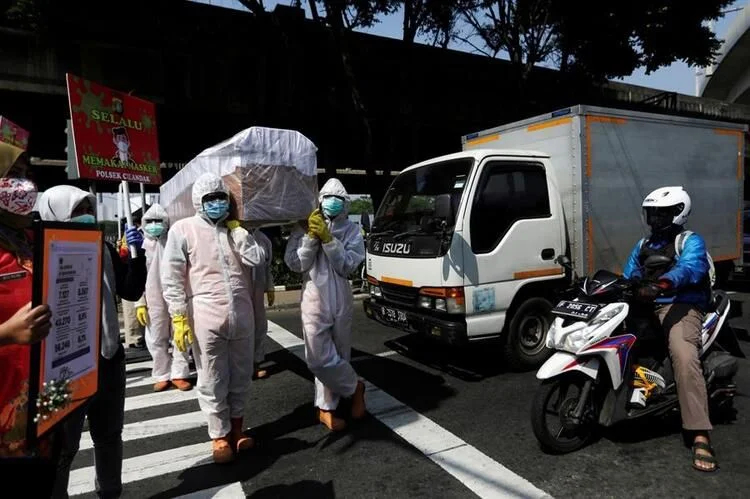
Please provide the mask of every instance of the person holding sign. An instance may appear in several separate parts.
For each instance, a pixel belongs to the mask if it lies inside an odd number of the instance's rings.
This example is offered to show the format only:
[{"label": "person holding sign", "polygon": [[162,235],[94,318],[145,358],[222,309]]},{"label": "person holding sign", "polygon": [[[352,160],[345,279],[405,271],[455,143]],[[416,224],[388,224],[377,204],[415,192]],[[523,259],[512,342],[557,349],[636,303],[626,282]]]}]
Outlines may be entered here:
[{"label": "person holding sign", "polygon": [[169,231],[162,269],[162,283],[173,326],[175,347],[184,352],[192,341],[198,376],[199,405],[208,418],[208,432],[212,440],[213,458],[216,463],[226,463],[234,460],[234,454],[254,446],[254,441],[243,434],[243,416],[253,374],[254,315],[249,270],[265,262],[265,252],[251,234],[230,217],[230,200],[227,188],[222,178],[207,172],[196,179],[191,192],[196,215],[176,222]]},{"label": "person holding sign", "polygon": [[[40,458],[29,458],[26,446],[28,396],[30,367],[31,345],[44,339],[49,333],[51,325],[51,315],[48,305],[32,307],[32,271],[33,243],[27,231],[31,224],[31,213],[37,197],[37,189],[34,183],[27,179],[28,160],[23,150],[8,144],[0,143],[0,470],[10,478],[34,475],[36,479],[24,485],[32,488],[23,491],[31,497],[47,497],[50,493],[49,489],[55,473],[49,438],[45,437],[39,442]],[[23,457],[23,460],[8,460],[14,457]]]},{"label": "person holding sign", "polygon": [[[54,497],[66,497],[70,467],[77,452],[85,418],[89,419],[89,427],[94,446],[97,492],[100,497],[118,497],[122,490],[121,472],[122,466],[122,432],[124,416],[125,382],[125,354],[120,335],[116,296],[133,301],[137,301],[144,292],[146,280],[145,258],[142,249],[143,238],[135,227],[129,227],[126,232],[128,243],[139,249],[137,257],[124,264],[113,246],[107,243],[103,253],[101,341],[98,388],[97,393],[90,402],[71,415],[63,425],[62,453],[54,489]],[[95,208],[96,198],[87,192],[72,186],[60,185],[47,190],[39,199],[38,207],[42,220],[96,224]]]},{"label": "person holding sign", "polygon": [[163,296],[160,270],[169,227],[169,219],[165,210],[158,204],[153,204],[143,216],[143,229],[146,237],[144,245],[148,270],[146,286],[146,290],[142,298],[136,305],[136,316],[140,324],[146,328],[146,344],[154,363],[152,377],[156,380],[154,391],[159,392],[174,386],[183,392],[192,389],[192,385],[187,379],[189,375],[188,352],[181,352],[175,348],[170,355],[169,349],[172,337],[171,330],[171,320]]}]

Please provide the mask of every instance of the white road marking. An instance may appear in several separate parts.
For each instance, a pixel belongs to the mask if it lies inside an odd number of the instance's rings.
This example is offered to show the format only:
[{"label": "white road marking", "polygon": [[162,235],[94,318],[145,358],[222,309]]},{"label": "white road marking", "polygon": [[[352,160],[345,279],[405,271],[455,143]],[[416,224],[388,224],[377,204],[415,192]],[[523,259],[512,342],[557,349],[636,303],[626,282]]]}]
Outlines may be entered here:
[{"label": "white road marking", "polygon": [[[209,441],[134,457],[123,460],[122,467],[122,483],[124,484],[185,470],[195,466],[212,463],[211,450],[211,444]],[[92,493],[95,489],[95,471],[93,466],[71,470],[68,491],[69,495]]]},{"label": "white road marking", "polygon": [[[200,411],[191,412],[152,420],[135,422],[124,426],[122,436],[123,441],[128,441],[148,438],[171,433],[203,427],[207,426],[206,416]],[[84,450],[93,448],[93,442],[89,431],[82,433],[80,444],[80,449]]]},{"label": "white road marking", "polygon": [[150,361],[144,361],[126,364],[126,373],[133,373],[138,371],[149,370],[149,371],[153,369],[153,361],[149,360]]},{"label": "white road marking", "polygon": [[391,350],[372,355],[368,354],[359,355],[352,358],[350,362],[357,362],[369,359],[373,357],[373,356],[383,358],[389,357],[394,355],[398,355],[398,352]]},{"label": "white road marking", "polygon": [[[371,383],[365,380],[366,387],[368,412],[479,496],[483,498],[550,498],[551,496],[528,481],[510,470],[423,415],[414,410]],[[270,320],[268,337],[288,349],[295,349],[295,355],[304,359],[304,352],[299,352],[299,347],[304,344],[300,338]]]},{"label": "white road marking", "polygon": [[[126,381],[126,388],[131,388],[152,385],[156,383],[149,373],[148,375],[133,376]],[[188,376],[188,378],[194,378],[197,376],[196,372],[191,372]]]},{"label": "white road marking", "polygon": [[176,403],[191,400],[197,400],[198,394],[196,389],[184,392],[177,390],[170,390],[162,392],[152,393],[131,397],[125,398],[125,412],[151,407],[160,405]]},{"label": "white road marking", "polygon": [[247,497],[240,482],[236,482],[229,485],[224,485],[211,488],[180,496],[175,499],[238,499]]}]

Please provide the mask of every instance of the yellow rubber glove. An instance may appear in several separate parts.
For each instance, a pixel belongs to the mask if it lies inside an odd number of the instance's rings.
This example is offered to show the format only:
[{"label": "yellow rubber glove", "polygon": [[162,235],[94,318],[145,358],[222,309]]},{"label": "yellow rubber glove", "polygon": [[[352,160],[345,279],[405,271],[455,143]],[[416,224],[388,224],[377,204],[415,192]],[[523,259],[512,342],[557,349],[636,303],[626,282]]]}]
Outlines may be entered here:
[{"label": "yellow rubber glove", "polygon": [[267,296],[268,306],[271,307],[274,305],[275,301],[275,290],[267,290],[266,294]]},{"label": "yellow rubber glove", "polygon": [[194,342],[194,338],[193,333],[186,316],[182,315],[176,315],[172,318],[173,332],[173,338],[175,347],[181,352],[186,352],[188,347]]},{"label": "yellow rubber glove", "polygon": [[325,221],[322,221],[321,225],[318,230],[317,234],[322,243],[326,244],[332,241],[333,237]]},{"label": "yellow rubber glove", "polygon": [[329,243],[332,239],[332,235],[331,235],[324,218],[320,211],[316,210],[311,216],[308,221],[310,227],[310,231],[319,239],[324,243]]},{"label": "yellow rubber glove", "polygon": [[138,306],[135,311],[137,320],[142,327],[148,326],[149,322],[148,311],[146,306]]},{"label": "yellow rubber glove", "polygon": [[228,220],[226,223],[227,228],[231,231],[237,228],[241,225],[240,221],[236,220]]},{"label": "yellow rubber glove", "polygon": [[319,221],[324,221],[321,213],[319,209],[317,209],[312,212],[307,221],[308,225],[308,230],[307,235],[312,238],[318,238],[316,229],[319,225]]}]

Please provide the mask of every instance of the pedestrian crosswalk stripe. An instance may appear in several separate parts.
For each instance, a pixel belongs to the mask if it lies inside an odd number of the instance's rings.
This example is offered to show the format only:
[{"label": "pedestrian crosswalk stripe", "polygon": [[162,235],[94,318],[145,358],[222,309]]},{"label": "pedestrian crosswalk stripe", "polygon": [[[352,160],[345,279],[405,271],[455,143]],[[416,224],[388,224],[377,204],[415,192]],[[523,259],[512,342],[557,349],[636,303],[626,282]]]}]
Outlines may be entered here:
[{"label": "pedestrian crosswalk stripe", "polygon": [[[157,382],[152,378],[150,374],[145,374],[143,375],[136,376],[129,378],[126,384],[126,388],[132,388],[152,385]],[[188,375],[188,379],[194,378],[198,375],[194,372],[192,372]]]},{"label": "pedestrian crosswalk stripe", "polygon": [[[434,462],[457,479],[474,493],[483,498],[505,498],[509,497],[528,498],[549,498],[548,494],[521,477],[420,413],[411,408],[371,383],[365,380],[366,398],[369,413]],[[304,344],[303,340],[275,323],[269,321],[268,337],[287,348],[295,348],[294,354],[304,360],[304,351],[296,348]]]},{"label": "pedestrian crosswalk stripe", "polygon": [[142,361],[140,362],[130,363],[126,365],[126,373],[133,373],[138,371],[149,370],[149,371],[153,369],[153,361]]},{"label": "pedestrian crosswalk stripe", "polygon": [[[200,443],[124,459],[122,465],[122,483],[126,484],[132,482],[152,478],[179,471],[183,471],[188,468],[204,464],[212,463],[211,450],[211,443],[207,441]],[[71,471],[68,490],[70,495],[90,493],[95,490],[95,470],[93,465]]]},{"label": "pedestrian crosswalk stripe", "polygon": [[125,398],[125,412],[161,405],[181,402],[189,400],[197,399],[198,395],[196,389],[184,392],[177,390],[172,390],[129,397]]},{"label": "pedestrian crosswalk stripe", "polygon": [[237,499],[247,497],[240,482],[236,482],[229,485],[223,485],[180,496],[174,499]]},{"label": "pedestrian crosswalk stripe", "polygon": [[[366,380],[367,402],[370,414],[479,496],[484,498],[507,497],[549,497],[546,493],[428,418],[409,407]],[[205,415],[197,409],[197,403],[183,404],[197,399],[197,390],[186,392],[170,390],[164,392],[127,396],[125,402],[125,412],[172,405],[169,410],[186,412],[144,421],[134,421],[124,426],[122,437],[124,441],[145,442],[150,439],[207,427]],[[122,461],[122,482],[127,493],[129,483],[152,479],[212,463],[211,443],[206,434],[206,441],[192,444],[185,440],[183,446],[132,456]],[[95,467],[90,465],[71,470],[68,492],[70,496],[95,492]],[[294,334],[269,321],[269,337],[297,357],[304,358],[304,342]],[[241,482],[234,482],[181,496],[182,499],[229,498],[246,496]],[[152,368],[151,361],[129,364],[126,384],[128,388],[151,385],[150,372],[141,372]],[[90,450],[93,446],[90,433],[82,434],[80,450]],[[132,420],[139,413],[130,413]],[[382,356],[394,355],[387,351]],[[163,441],[175,442],[172,438]]]},{"label": "pedestrian crosswalk stripe", "polygon": [[[206,416],[200,411],[196,411],[157,419],[135,422],[124,426],[122,436],[123,441],[128,441],[148,438],[171,433],[203,427],[207,426]],[[85,432],[81,437],[80,446],[81,451],[93,448],[93,442],[89,432]]]}]

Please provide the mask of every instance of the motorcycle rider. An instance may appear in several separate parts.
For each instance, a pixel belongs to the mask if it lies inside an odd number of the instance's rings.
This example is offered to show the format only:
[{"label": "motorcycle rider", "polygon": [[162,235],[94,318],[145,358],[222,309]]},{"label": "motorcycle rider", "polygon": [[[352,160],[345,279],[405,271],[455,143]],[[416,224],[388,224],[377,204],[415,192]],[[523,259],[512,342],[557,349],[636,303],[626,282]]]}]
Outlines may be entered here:
[{"label": "motorcycle rider", "polygon": [[[709,432],[712,428],[709,418],[708,399],[699,353],[703,318],[711,298],[711,289],[709,275],[709,258],[703,238],[699,234],[691,233],[680,238],[681,248],[677,248],[678,236],[685,231],[684,226],[691,211],[691,198],[681,186],[659,188],[649,194],[642,203],[645,221],[651,228],[651,236],[638,242],[629,257],[623,276],[630,279],[645,278],[652,282],[640,288],[638,297],[647,302],[655,302],[657,316],[668,338],[668,346],[676,383],[683,428],[692,438],[692,451],[693,467],[699,471],[714,472],[718,466],[709,438]],[[649,275],[642,265],[652,254],[673,258],[673,265],[662,275]]]}]

